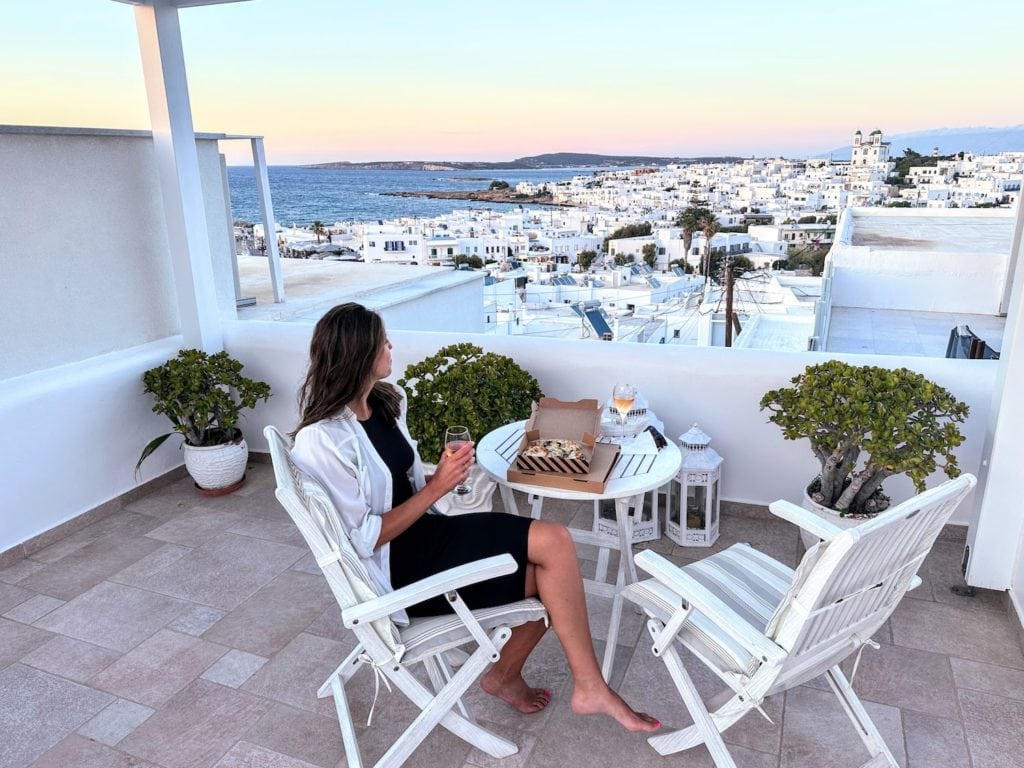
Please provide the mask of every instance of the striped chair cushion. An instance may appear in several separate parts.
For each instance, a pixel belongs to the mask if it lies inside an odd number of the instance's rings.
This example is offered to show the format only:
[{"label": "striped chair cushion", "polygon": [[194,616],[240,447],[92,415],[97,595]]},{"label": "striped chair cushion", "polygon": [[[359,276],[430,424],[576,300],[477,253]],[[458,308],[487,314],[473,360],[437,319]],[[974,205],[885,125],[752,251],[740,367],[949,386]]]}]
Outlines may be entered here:
[{"label": "striped chair cushion", "polygon": [[[458,616],[453,613],[433,617],[413,618],[408,626],[400,628],[401,641],[406,650],[402,663],[416,661],[426,656],[461,645],[472,640],[471,634]],[[529,598],[521,601],[494,607],[475,610],[473,614],[486,632],[503,625],[514,627],[529,622],[548,618],[546,611],[540,600]]]},{"label": "striped chair cushion", "polygon": [[[760,632],[764,632],[776,609],[787,595],[794,578],[793,570],[746,544],[735,544],[727,549],[682,568]],[[756,670],[761,661],[729,636],[727,632],[698,611],[694,611],[679,634],[679,640],[694,653],[722,669],[748,675]],[[682,609],[683,601],[680,596],[653,578],[625,587],[623,596],[639,605],[653,617],[665,623],[675,613]]]}]

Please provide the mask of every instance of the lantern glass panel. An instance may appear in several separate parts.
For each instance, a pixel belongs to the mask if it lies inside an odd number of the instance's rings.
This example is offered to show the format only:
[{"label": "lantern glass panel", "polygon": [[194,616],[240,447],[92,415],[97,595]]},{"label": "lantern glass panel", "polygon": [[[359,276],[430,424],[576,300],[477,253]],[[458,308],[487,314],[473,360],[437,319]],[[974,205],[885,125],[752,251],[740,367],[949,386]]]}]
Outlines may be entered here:
[{"label": "lantern glass panel", "polygon": [[686,528],[692,530],[701,530],[706,528],[706,509],[707,487],[700,485],[687,485],[687,492],[686,515]]},{"label": "lantern glass panel", "polygon": [[712,497],[710,511],[712,526],[716,525],[718,521],[718,511],[719,507],[718,498],[718,480],[716,479],[712,485]]},{"label": "lantern glass panel", "polygon": [[668,520],[676,525],[680,525],[680,511],[678,501],[681,495],[681,484],[676,480],[671,481],[671,490],[668,505]]}]

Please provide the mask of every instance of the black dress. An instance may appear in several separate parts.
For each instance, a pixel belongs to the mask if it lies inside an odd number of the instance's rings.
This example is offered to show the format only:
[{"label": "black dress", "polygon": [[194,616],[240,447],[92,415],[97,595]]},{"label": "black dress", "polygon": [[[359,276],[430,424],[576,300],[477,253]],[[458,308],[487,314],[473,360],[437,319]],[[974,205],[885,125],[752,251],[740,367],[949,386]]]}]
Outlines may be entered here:
[{"label": "black dress", "polygon": [[[497,554],[510,553],[519,566],[514,573],[485,581],[460,589],[459,594],[470,608],[483,608],[521,600],[525,597],[528,533],[532,518],[493,512],[452,516],[425,514],[391,542],[390,557],[391,582],[396,589],[444,570]],[[377,407],[369,419],[360,422],[375,449],[389,469],[392,477],[392,507],[399,506],[414,493],[407,474],[414,460],[413,450],[397,425],[388,425]],[[442,595],[409,607],[406,611],[412,616],[428,616],[451,613],[451,606]]]}]

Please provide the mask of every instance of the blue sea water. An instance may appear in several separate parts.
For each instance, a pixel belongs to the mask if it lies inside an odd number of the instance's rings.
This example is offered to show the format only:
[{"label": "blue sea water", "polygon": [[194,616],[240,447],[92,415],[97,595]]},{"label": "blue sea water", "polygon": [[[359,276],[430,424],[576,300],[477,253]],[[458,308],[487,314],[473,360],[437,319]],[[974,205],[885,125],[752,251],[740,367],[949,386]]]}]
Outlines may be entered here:
[{"label": "blue sea water", "polygon": [[[284,166],[269,166],[268,173],[275,218],[281,225],[309,226],[316,219],[328,225],[338,221],[366,221],[412,216],[432,217],[448,213],[457,208],[505,210],[516,208],[513,204],[482,203],[473,201],[394,197],[380,193],[400,191],[471,190],[486,189],[492,180],[506,181],[513,186],[519,181],[539,182],[567,180],[577,175],[588,175],[598,169],[584,168],[509,171],[505,170],[467,171],[339,170]],[[228,172],[233,219],[256,222],[260,219],[255,186],[255,174],[252,166],[230,166]]]}]

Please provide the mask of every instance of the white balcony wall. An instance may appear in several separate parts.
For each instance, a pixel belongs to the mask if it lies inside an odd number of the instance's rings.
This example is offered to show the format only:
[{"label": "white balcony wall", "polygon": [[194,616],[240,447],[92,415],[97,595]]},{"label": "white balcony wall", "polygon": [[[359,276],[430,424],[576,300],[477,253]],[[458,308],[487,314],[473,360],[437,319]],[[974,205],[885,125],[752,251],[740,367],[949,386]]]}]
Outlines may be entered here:
[{"label": "white balcony wall", "polygon": [[[0,466],[0,483],[6,494],[0,516],[0,553],[125,493],[137,485],[132,470],[144,444],[168,430],[168,420],[151,412],[151,399],[142,394],[141,373],[175,355],[182,343],[171,260],[151,136],[148,132],[1,126],[0,135],[0,223],[0,285],[4,286],[0,322],[4,341],[0,355],[0,420],[9,436]],[[218,309],[228,318],[234,314],[231,242],[217,142],[211,136],[197,141],[206,219],[217,287]],[[146,462],[143,478],[156,477],[181,464],[180,452],[167,447]]]},{"label": "white balcony wall", "polygon": [[[604,398],[616,381],[625,375],[640,388],[666,426],[667,437],[674,440],[696,421],[713,439],[713,446],[724,458],[722,496],[728,500],[765,504],[782,497],[799,502],[803,486],[816,474],[816,465],[806,441],[786,441],[757,405],[764,392],[786,384],[808,364],[825,359],[814,353],[783,354],[754,350],[570,341],[551,339],[392,331],[395,380],[400,378],[406,366],[436,352],[441,346],[470,341],[490,351],[511,356],[537,378],[545,394],[563,399]],[[249,416],[245,427],[252,449],[266,450],[259,432],[268,423],[290,431],[297,422],[296,390],[304,372],[311,327],[297,324],[241,323],[226,328],[225,347],[245,364],[248,373],[272,383],[276,396]],[[845,355],[848,362],[892,367],[908,365],[943,385],[971,406],[971,418],[963,428],[967,439],[957,452],[963,471],[978,472],[996,366],[971,366],[955,360]],[[906,477],[895,477],[886,483],[886,490],[898,502],[914,492]],[[973,515],[972,501],[959,509],[953,522],[966,525]],[[941,474],[929,482],[941,482]]]},{"label": "white balcony wall", "polygon": [[874,251],[864,246],[843,246],[831,250],[830,257],[833,267],[832,306],[850,306],[862,308],[993,315],[998,314],[1002,293],[1002,282],[992,278],[1006,273],[1009,255],[990,251],[945,253],[904,251],[887,249]]},{"label": "white balcony wall", "polygon": [[[151,136],[146,132],[0,127],[0,221],[4,222],[0,246],[0,285],[4,286],[3,317],[4,352],[0,357],[0,380],[113,353],[179,334],[180,328],[167,236]],[[197,140],[210,244],[218,286],[218,304],[224,313],[234,313],[230,220],[226,218],[217,141]]]}]

